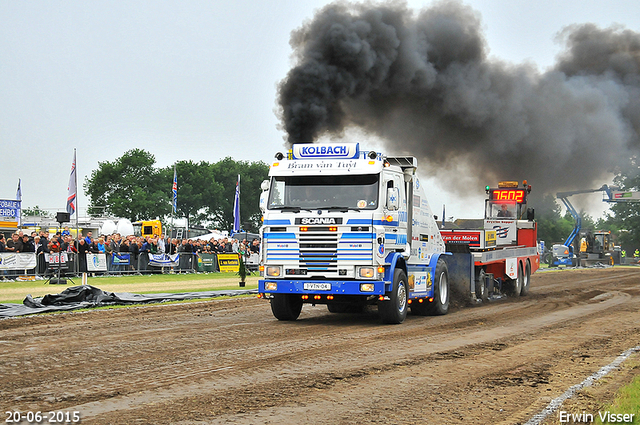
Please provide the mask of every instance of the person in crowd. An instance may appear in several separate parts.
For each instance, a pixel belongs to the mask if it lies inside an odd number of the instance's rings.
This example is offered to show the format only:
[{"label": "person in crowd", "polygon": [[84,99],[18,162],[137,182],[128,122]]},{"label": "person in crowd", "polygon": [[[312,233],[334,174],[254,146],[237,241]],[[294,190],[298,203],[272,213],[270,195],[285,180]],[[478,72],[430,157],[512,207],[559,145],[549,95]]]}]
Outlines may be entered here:
[{"label": "person in crowd", "polygon": [[98,239],[97,244],[98,253],[105,253],[106,251],[105,240],[101,235]]},{"label": "person in crowd", "polygon": [[22,240],[22,247],[20,251],[18,252],[31,253],[35,253],[35,247],[32,241],[30,240],[28,235],[23,235]]},{"label": "person in crowd", "polygon": [[57,239],[53,238],[49,243],[48,248],[50,253],[59,253],[60,251],[60,245]]},{"label": "person in crowd", "polygon": [[87,272],[87,260],[86,255],[90,250],[90,245],[86,243],[86,238],[79,237],[78,241],[78,245],[77,249],[79,262],[78,263],[80,272]]},{"label": "person in crowd", "polygon": [[62,236],[64,236],[71,235],[70,230],[68,226],[65,226],[63,231],[62,232]]},{"label": "person in crowd", "polygon": [[91,245],[94,241],[93,236],[91,231],[89,231],[86,236],[85,239],[85,241],[87,245]]},{"label": "person in crowd", "polygon": [[139,248],[140,248],[136,239],[133,235],[128,236],[129,242],[128,248],[130,253],[130,268],[133,272],[138,269]]},{"label": "person in crowd", "polygon": [[74,241],[72,236],[71,235],[67,235],[66,237],[65,235],[65,240],[64,245],[65,243],[65,248],[64,250],[69,253],[77,253],[78,251],[76,242]]},{"label": "person in crowd", "polygon": [[11,239],[8,240],[5,248],[7,252],[20,252],[22,248],[22,242],[17,232],[16,232],[11,235]]},{"label": "person in crowd", "polygon": [[0,252],[6,252],[6,242],[4,234],[0,233]]},{"label": "person in crowd", "polygon": [[252,242],[250,248],[251,253],[255,253],[258,254],[260,250],[260,243],[259,239],[255,238]]},{"label": "person in crowd", "polygon": [[166,251],[165,236],[163,233],[157,240],[157,252],[160,254],[164,254]]}]

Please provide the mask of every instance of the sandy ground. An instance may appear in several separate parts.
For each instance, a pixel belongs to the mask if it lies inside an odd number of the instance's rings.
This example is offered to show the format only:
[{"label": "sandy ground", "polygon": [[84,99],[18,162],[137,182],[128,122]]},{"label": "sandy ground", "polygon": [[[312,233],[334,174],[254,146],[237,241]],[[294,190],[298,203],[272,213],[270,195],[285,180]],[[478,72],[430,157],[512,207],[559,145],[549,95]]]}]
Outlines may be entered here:
[{"label": "sandy ground", "polygon": [[[78,412],[82,424],[218,424],[522,424],[543,410],[550,401],[612,361],[623,352],[640,344],[640,268],[618,268],[538,272],[534,274],[529,295],[474,307],[454,308],[447,316],[429,317],[409,316],[403,325],[381,325],[374,307],[363,314],[330,314],[325,306],[305,306],[298,322],[280,322],[272,317],[268,301],[248,298],[8,319],[0,321],[0,405],[3,411]],[[595,413],[604,408],[598,400],[611,398],[617,389],[640,372],[638,355],[633,355],[621,368],[564,404],[561,410]],[[545,420],[544,424],[560,423],[557,412]]]}]

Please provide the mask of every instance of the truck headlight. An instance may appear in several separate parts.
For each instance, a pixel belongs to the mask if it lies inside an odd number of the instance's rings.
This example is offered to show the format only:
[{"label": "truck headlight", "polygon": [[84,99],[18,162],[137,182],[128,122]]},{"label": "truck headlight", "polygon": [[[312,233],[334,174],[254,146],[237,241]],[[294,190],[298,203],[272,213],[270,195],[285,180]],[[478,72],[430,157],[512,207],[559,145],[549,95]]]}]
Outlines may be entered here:
[{"label": "truck headlight", "polygon": [[266,276],[271,277],[279,277],[281,274],[281,267],[279,266],[267,266],[266,269]]},{"label": "truck headlight", "polygon": [[276,291],[277,289],[277,283],[275,282],[265,282],[265,290],[268,291]]},{"label": "truck headlight", "polygon": [[375,269],[372,267],[360,267],[358,270],[358,276],[361,278],[366,278],[370,279],[375,277]]}]

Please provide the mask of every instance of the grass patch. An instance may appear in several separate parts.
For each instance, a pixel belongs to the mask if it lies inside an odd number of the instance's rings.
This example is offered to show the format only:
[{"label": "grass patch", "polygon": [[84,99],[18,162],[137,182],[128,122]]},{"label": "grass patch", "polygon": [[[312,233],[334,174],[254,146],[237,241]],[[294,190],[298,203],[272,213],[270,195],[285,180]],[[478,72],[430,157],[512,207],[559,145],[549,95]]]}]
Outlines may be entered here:
[{"label": "grass patch", "polygon": [[[619,389],[613,402],[604,409],[602,410],[602,414],[607,411],[614,415],[618,415],[622,414],[633,415],[633,421],[624,423],[631,424],[640,425],[640,376],[636,376],[629,384]],[[613,422],[603,422],[598,415],[594,415],[596,420],[595,424],[602,425],[607,425],[613,423],[621,423],[621,421]],[[636,362],[633,368],[636,369],[640,368],[640,363]]]},{"label": "grass patch", "polygon": [[[174,293],[218,290],[239,289],[239,278],[236,273],[228,272],[224,273],[172,274],[161,274],[130,276],[100,276],[88,278],[87,284],[108,292],[126,292],[142,294],[157,293]],[[73,278],[73,282],[69,281],[67,285],[54,285],[46,284],[47,280],[4,282],[0,282],[0,303],[22,303],[25,297],[30,294],[34,297],[41,297],[48,294],[57,294],[70,287],[82,285],[82,278]],[[247,277],[245,289],[256,289],[259,276],[253,275]]]}]

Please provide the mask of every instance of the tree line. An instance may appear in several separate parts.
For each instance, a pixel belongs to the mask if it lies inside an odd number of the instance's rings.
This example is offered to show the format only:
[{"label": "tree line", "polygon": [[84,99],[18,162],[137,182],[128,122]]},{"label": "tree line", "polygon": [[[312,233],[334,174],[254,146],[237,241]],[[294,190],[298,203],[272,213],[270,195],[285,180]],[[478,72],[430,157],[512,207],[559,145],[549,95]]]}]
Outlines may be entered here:
[{"label": "tree line", "polygon": [[[189,226],[201,226],[212,229],[230,230],[233,226],[233,210],[237,177],[241,175],[241,185],[240,208],[242,229],[253,233],[259,229],[261,216],[258,200],[261,192],[260,183],[268,177],[268,165],[263,162],[236,161],[228,157],[215,163],[186,161],[178,161],[175,165],[177,177],[177,211],[174,218],[185,218]],[[86,179],[83,185],[90,206],[88,211],[90,215],[109,215],[126,218],[134,221],[159,218],[166,219],[172,216],[172,185],[174,173],[174,166],[157,168],[154,155],[142,149],[132,149],[113,161],[99,162],[98,166]]]}]

